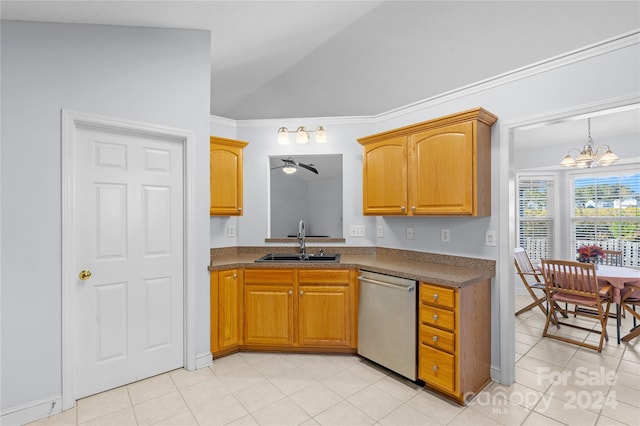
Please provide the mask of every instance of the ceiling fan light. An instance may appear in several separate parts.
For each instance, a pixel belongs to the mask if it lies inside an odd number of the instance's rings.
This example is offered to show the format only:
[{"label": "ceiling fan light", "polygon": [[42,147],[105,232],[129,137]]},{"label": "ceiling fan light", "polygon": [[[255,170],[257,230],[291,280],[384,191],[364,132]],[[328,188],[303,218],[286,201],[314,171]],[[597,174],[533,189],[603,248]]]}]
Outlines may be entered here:
[{"label": "ceiling fan light", "polygon": [[565,167],[574,167],[576,166],[576,162],[575,160],[571,155],[567,154],[562,161],[561,160],[560,166]]},{"label": "ceiling fan light", "polygon": [[296,143],[301,144],[307,144],[309,141],[309,135],[305,128],[302,126],[297,128],[297,132],[296,139]]},{"label": "ceiling fan light", "polygon": [[277,130],[278,136],[277,140],[278,144],[284,145],[289,144],[289,133],[287,129],[283,127],[282,127]]},{"label": "ceiling fan light", "polygon": [[327,141],[327,135],[326,130],[323,126],[319,126],[316,131],[315,142],[318,143],[326,143]]},{"label": "ceiling fan light", "polygon": [[287,174],[292,174],[296,172],[297,171],[297,167],[294,165],[287,165],[282,168],[283,172]]},{"label": "ceiling fan light", "polygon": [[598,160],[598,164],[603,166],[607,166],[613,164],[619,160],[618,156],[614,154],[611,150],[607,150],[605,154]]}]

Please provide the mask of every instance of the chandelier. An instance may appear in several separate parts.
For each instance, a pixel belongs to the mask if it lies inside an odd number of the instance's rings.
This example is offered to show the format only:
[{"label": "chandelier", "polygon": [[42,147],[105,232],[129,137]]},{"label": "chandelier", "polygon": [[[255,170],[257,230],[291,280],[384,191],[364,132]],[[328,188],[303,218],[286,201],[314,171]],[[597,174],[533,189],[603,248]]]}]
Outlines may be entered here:
[{"label": "chandelier", "polygon": [[[299,126],[295,132],[296,136],[296,143],[301,144],[307,144],[309,141],[309,133],[316,133],[315,138],[316,143],[327,143],[327,136],[326,129],[322,126],[318,126],[316,130],[308,130],[303,126]],[[295,133],[284,127],[280,127],[277,132],[278,136],[277,140],[279,144],[289,144],[289,132]]]},{"label": "chandelier", "polygon": [[[600,145],[595,148],[591,134],[591,130],[590,117],[588,120],[588,139],[582,150],[575,148],[570,149],[560,164],[562,167],[590,168],[594,162],[601,166],[608,166],[618,161],[618,156],[613,153],[608,145]],[[575,159],[569,154],[573,151],[577,151],[579,153]]]}]

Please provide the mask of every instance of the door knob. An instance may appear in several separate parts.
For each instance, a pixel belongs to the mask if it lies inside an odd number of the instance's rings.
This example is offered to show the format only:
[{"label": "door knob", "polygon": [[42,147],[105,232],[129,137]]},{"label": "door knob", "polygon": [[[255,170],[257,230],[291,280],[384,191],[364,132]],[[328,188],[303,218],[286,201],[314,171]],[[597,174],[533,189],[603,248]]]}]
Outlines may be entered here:
[{"label": "door knob", "polygon": [[92,275],[91,271],[87,270],[83,270],[79,273],[79,277],[81,280],[85,280],[89,279]]}]

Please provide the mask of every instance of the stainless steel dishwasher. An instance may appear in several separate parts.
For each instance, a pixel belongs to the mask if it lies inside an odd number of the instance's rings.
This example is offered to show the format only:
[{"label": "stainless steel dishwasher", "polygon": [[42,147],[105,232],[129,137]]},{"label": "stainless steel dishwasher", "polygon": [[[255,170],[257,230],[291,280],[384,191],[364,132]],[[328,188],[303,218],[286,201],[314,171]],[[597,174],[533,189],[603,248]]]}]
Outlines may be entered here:
[{"label": "stainless steel dishwasher", "polygon": [[416,281],[362,270],[358,277],[359,285],[358,320],[358,354],[379,364],[403,376],[415,381],[417,377],[417,300]]}]

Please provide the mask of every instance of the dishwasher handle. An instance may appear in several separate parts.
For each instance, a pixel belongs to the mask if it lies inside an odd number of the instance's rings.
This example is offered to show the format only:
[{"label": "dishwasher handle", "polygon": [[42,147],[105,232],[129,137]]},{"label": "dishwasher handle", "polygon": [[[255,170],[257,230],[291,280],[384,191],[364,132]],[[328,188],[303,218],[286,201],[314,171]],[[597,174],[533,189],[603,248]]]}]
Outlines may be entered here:
[{"label": "dishwasher handle", "polygon": [[359,276],[358,280],[372,284],[386,287],[391,288],[397,290],[401,290],[410,292],[415,289],[415,285],[406,286],[406,285],[395,284],[381,281]]}]

